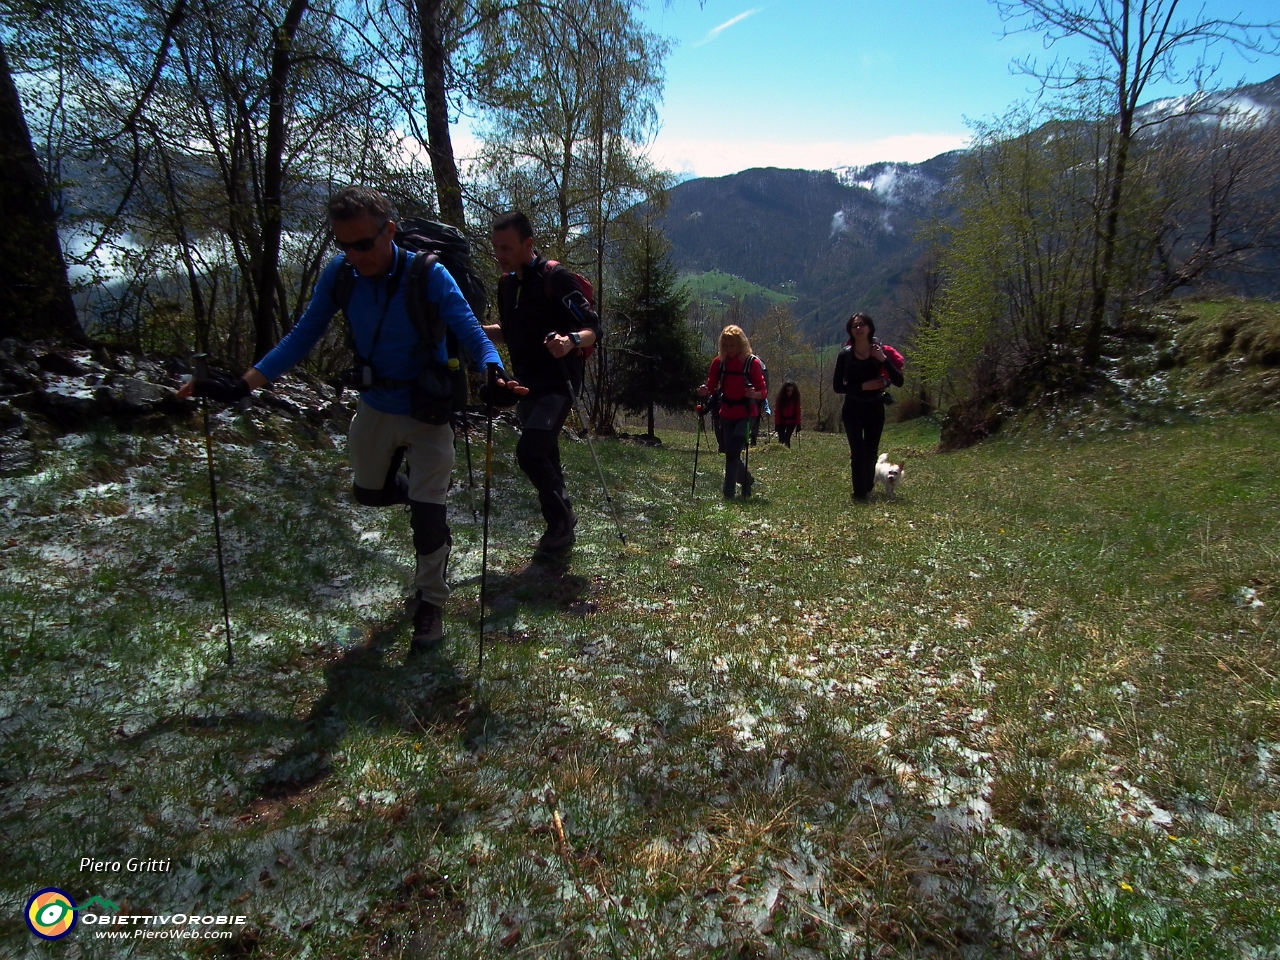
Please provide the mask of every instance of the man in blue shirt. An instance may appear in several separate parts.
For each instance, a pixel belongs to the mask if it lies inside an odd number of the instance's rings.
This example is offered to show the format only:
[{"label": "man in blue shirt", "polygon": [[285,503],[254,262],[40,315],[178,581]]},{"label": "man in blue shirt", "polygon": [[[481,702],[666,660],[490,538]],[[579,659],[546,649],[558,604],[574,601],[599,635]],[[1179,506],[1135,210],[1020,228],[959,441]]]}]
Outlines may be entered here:
[{"label": "man in blue shirt", "polygon": [[[303,359],[320,340],[340,307],[334,289],[346,272],[350,290],[346,306],[356,358],[370,368],[372,384],[362,390],[349,431],[348,446],[354,477],[353,495],[360,504],[379,507],[409,504],[416,556],[413,650],[427,650],[443,637],[442,608],[450,592],[444,578],[451,542],[445,503],[454,461],[453,426],[423,422],[411,416],[409,383],[422,369],[429,350],[438,362],[447,363],[446,343],[424,344],[407,308],[406,293],[414,254],[395,245],[396,226],[389,201],[375,190],[347,186],[328,202],[328,216],[335,243],[341,251],[321,273],[306,312],[279,344],[237,380],[215,379],[193,381],[180,392],[232,403],[276,378]],[[449,272],[437,262],[424,277],[426,300],[437,307],[441,319],[468,351],[482,375],[488,374],[487,389],[514,399],[529,392],[503,373],[499,356]],[[408,478],[398,472],[403,457],[408,463]]]}]

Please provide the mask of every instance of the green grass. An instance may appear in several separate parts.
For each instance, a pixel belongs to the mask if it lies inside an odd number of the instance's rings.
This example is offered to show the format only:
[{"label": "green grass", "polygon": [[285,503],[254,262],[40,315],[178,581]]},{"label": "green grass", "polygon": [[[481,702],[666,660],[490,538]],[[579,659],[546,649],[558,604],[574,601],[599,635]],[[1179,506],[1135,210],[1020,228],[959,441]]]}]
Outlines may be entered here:
[{"label": "green grass", "polygon": [[[582,535],[567,570],[526,566],[539,527],[535,502],[512,460],[513,431],[497,427],[484,682],[475,682],[479,539],[466,488],[450,499],[455,545],[447,644],[429,659],[405,663],[406,627],[397,604],[410,579],[405,515],[351,507],[341,442],[294,450],[263,426],[227,420],[219,430],[238,664],[225,667],[201,441],[196,436],[70,438],[55,470],[0,482],[4,683],[0,690],[0,827],[14,855],[0,887],[11,917],[41,885],[158,910],[241,910],[254,925],[234,946],[266,957],[767,956],[810,949],[827,956],[1163,957],[1274,956],[1279,951],[1280,659],[1277,649],[1280,418],[1263,413],[1070,441],[1012,437],[941,457],[928,419],[888,427],[882,449],[907,467],[898,499],[851,504],[844,438],[804,433],[791,451],[769,442],[750,453],[758,496],[726,504],[719,496],[720,459],[702,445],[697,495],[691,497],[694,433],[662,433],[662,448],[596,441],[630,543],[617,541],[584,443],[563,442]],[[88,855],[173,857],[172,875],[87,877],[75,868]],[[11,924],[0,944],[19,955],[62,956]],[[82,929],[74,935],[85,957],[109,954]]]},{"label": "green grass", "polygon": [[681,278],[681,285],[685,292],[693,298],[725,305],[733,298],[747,299],[755,298],[761,301],[767,306],[788,303],[794,300],[794,296],[779,292],[750,282],[735,275],[727,274],[720,271],[711,271],[692,275]]},{"label": "green grass", "polygon": [[1254,300],[1218,300],[1214,301],[1190,301],[1180,306],[1173,317],[1172,335],[1159,345],[1158,363],[1172,368],[1169,380],[1175,389],[1215,408],[1248,411],[1260,410],[1280,401],[1280,304]]}]

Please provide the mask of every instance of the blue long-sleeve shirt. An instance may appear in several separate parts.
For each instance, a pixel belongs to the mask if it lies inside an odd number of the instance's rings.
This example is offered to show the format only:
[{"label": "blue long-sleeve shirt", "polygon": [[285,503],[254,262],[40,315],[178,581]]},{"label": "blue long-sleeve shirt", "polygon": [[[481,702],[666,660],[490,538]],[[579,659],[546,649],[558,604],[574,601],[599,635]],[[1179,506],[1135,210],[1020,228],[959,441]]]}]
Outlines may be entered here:
[{"label": "blue long-sleeve shirt", "polygon": [[[406,307],[406,282],[409,263],[415,253],[403,258],[401,249],[395,246],[396,261],[391,276],[370,279],[356,274],[347,309],[357,354],[371,362],[379,378],[410,381],[420,371],[419,337]],[[304,315],[278,344],[254,366],[267,379],[272,381],[302,360],[322,338],[338,308],[332,291],[341,270],[347,269],[344,255],[339,254],[322,271]],[[426,298],[437,305],[441,317],[472,358],[478,371],[483,374],[488,363],[501,363],[500,358],[447,269],[437,262],[427,277]],[[408,415],[410,411],[409,389],[377,387],[360,394],[366,403],[383,413]],[[436,360],[447,363],[447,348],[443,341],[435,347]],[[394,292],[388,300],[387,291],[397,274]]]}]

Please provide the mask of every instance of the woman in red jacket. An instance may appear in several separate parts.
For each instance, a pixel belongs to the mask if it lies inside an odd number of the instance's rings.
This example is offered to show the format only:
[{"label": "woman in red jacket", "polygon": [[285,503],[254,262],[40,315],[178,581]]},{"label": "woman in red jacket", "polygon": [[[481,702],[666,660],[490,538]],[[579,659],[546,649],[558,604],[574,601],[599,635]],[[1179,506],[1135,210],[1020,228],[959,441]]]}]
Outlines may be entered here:
[{"label": "woman in red jacket", "polygon": [[711,362],[706,382],[697,392],[704,398],[714,394],[718,402],[722,446],[726,460],[723,494],[726,499],[732,499],[739,483],[744,498],[750,496],[754,479],[741,461],[741,454],[747,443],[751,418],[757,415],[757,401],[765,398],[766,384],[761,363],[752,353],[748,338],[738,325],[725,326],[719,338],[720,355]]},{"label": "woman in red jacket", "polygon": [[774,405],[774,423],[780,442],[789,448],[792,433],[802,425],[802,414],[800,393],[794,381],[786,380],[780,390]]}]

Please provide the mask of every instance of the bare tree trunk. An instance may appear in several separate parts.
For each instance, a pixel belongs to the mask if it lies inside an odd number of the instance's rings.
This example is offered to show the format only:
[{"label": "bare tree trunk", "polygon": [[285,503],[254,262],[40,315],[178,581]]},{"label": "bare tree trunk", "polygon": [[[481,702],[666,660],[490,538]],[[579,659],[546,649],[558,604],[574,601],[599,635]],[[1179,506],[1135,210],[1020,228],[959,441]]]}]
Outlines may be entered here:
[{"label": "bare tree trunk", "polygon": [[442,0],[415,0],[419,24],[429,154],[436,191],[440,219],[465,231],[466,227],[461,185],[450,134],[446,85],[446,52],[444,46],[442,14]]},{"label": "bare tree trunk", "polygon": [[192,252],[192,245],[186,224],[184,207],[181,202],[167,151],[161,145],[158,151],[165,177],[165,184],[175,238],[178,242],[179,253],[187,278],[191,301],[197,351],[210,352],[210,312],[206,307]]},{"label": "bare tree trunk", "polygon": [[[606,227],[604,211],[604,128],[602,96],[597,91],[595,112],[596,184],[595,230],[596,234],[595,306],[602,330],[605,322],[604,301],[604,268],[606,237]],[[604,421],[611,389],[607,359],[603,351],[606,347],[602,344],[596,348],[600,353],[597,368],[596,388],[592,414],[593,425],[598,433],[614,434],[611,409],[609,414],[610,422],[606,427]],[[650,434],[652,434],[652,409],[650,409]],[[599,46],[597,42],[595,49],[599,59]]]},{"label": "bare tree trunk", "polygon": [[86,340],[72,300],[66,265],[59,242],[56,218],[3,45],[0,43],[0,219],[5,224],[0,233],[0,310],[0,336],[27,339],[54,337],[81,341]]},{"label": "bare tree trunk", "polygon": [[[1100,273],[1095,283],[1086,331],[1083,355],[1085,366],[1095,366],[1100,356],[1102,330],[1106,316],[1107,303],[1110,291],[1128,158],[1133,136],[1133,125],[1136,106],[1128,97],[1129,89],[1125,68],[1122,68],[1119,85],[1122,95],[1119,105],[1119,133],[1114,166],[1111,175],[1101,241],[1102,262]],[[1126,40],[1127,44],[1127,21],[1126,17]]]},{"label": "bare tree trunk", "polygon": [[283,166],[286,132],[286,96],[292,61],[292,44],[301,20],[308,7],[308,0],[291,0],[282,23],[275,32],[269,86],[269,103],[264,165],[261,226],[262,232],[262,249],[256,286],[258,295],[254,319],[255,336],[254,361],[258,360],[277,344],[277,296],[279,284],[279,258],[282,234]]}]

